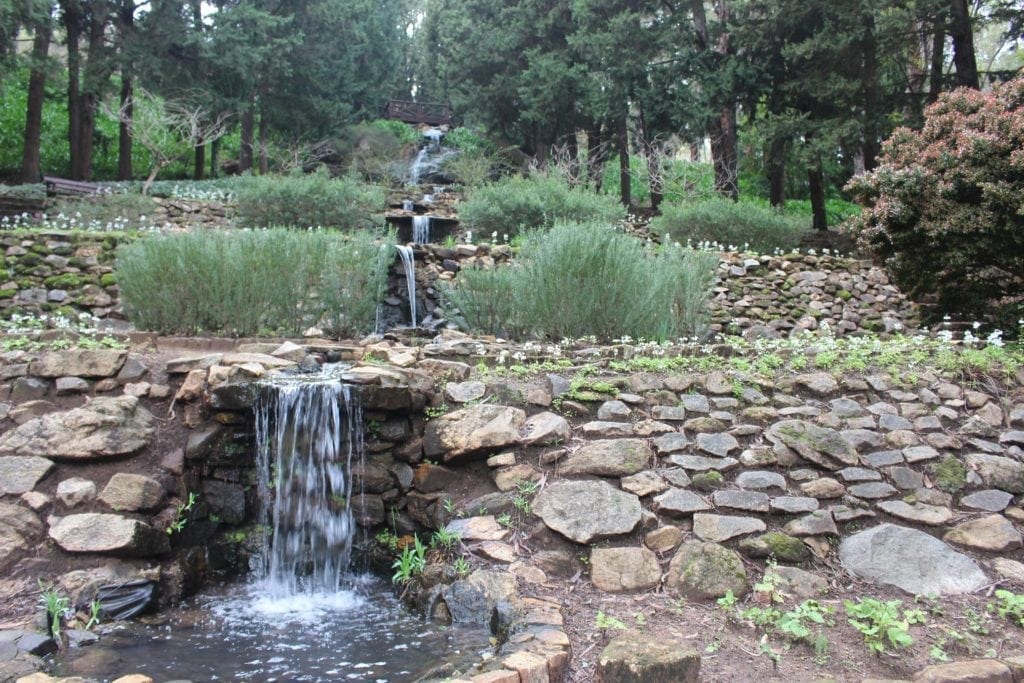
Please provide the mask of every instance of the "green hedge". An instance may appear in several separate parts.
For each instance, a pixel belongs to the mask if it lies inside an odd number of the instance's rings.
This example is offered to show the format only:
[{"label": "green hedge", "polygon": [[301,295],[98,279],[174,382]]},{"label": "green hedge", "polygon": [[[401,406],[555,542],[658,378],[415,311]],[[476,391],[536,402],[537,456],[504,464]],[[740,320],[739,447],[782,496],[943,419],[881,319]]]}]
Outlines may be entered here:
[{"label": "green hedge", "polygon": [[116,273],[126,313],[138,328],[165,333],[213,333],[242,336],[263,333],[298,334],[312,324],[338,336],[361,335],[373,330],[377,305],[386,287],[387,271],[393,257],[393,234],[382,237],[366,231],[339,232],[274,229],[254,231],[203,231],[146,237],[119,248]]},{"label": "green hedge", "polygon": [[287,226],[292,227],[330,227],[368,229],[380,224],[386,205],[386,193],[382,188],[366,184],[354,177],[332,178],[322,169],[313,174],[281,176],[254,176],[238,178],[234,185],[239,223],[245,227]]}]

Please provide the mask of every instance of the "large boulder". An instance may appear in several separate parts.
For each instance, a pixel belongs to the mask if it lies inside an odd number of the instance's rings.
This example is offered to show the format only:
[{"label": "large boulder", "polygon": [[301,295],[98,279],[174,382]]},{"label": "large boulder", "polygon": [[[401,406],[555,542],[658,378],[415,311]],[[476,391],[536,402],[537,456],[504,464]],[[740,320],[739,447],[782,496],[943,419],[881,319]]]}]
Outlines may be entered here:
[{"label": "large boulder", "polygon": [[646,636],[638,634],[625,634],[612,640],[601,653],[598,661],[597,680],[601,683],[697,683],[700,679],[701,656],[688,643],[657,636]]},{"label": "large boulder", "polygon": [[424,451],[427,457],[443,456],[445,462],[493,452],[517,444],[520,430],[523,426],[526,418],[524,410],[516,408],[487,404],[472,406],[444,415],[427,423],[424,439]]},{"label": "large boulder", "polygon": [[491,624],[494,610],[502,605],[510,605],[517,599],[516,578],[508,572],[484,570],[480,569],[446,587],[443,592],[443,597],[454,622],[459,623]]},{"label": "large boulder", "polygon": [[641,517],[641,505],[638,497],[620,490],[603,481],[571,481],[563,480],[548,486],[536,496],[533,506],[534,511],[548,527],[574,541],[585,544],[602,538],[629,533],[637,526]]},{"label": "large boulder", "polygon": [[839,549],[839,557],[845,568],[853,574],[870,582],[897,587],[911,594],[930,594],[941,595],[966,593],[977,589],[989,582],[980,568],[971,558],[958,552],[942,541],[924,532],[891,524],[882,524],[852,536],[843,541]]},{"label": "large boulder", "polygon": [[1024,464],[1010,458],[979,453],[967,455],[965,459],[967,467],[977,472],[988,487],[1016,494],[1024,493]]},{"label": "large boulder", "polygon": [[744,595],[748,590],[747,576],[743,561],[737,553],[715,543],[695,541],[689,541],[680,546],[670,563],[666,583],[667,589],[689,599],[705,600],[723,597],[729,590],[736,596]]},{"label": "large boulder", "polygon": [[80,349],[73,349],[42,352],[30,365],[30,374],[47,378],[70,377],[106,378],[116,375],[123,365],[128,354],[126,350],[104,349]]},{"label": "large boulder", "polygon": [[4,568],[16,559],[15,553],[29,549],[43,531],[43,526],[39,519],[32,511],[14,504],[0,503],[0,570]]},{"label": "large boulder", "polygon": [[115,514],[85,513],[66,516],[53,523],[49,530],[49,537],[65,551],[73,553],[96,553],[130,557],[145,557],[162,554],[169,550],[169,538],[167,534],[143,522]]},{"label": "large boulder", "polygon": [[0,437],[0,456],[38,456],[57,459],[86,460],[132,454],[148,445],[155,434],[155,417],[139,403],[138,398],[131,396],[113,397],[98,397],[82,407],[63,412],[53,413],[31,420]]},{"label": "large boulder", "polygon": [[785,445],[795,451],[805,459],[827,469],[834,470],[847,466],[855,466],[861,463],[855,448],[837,431],[808,422],[799,420],[785,420],[773,424],[766,433],[767,438],[774,443]]}]

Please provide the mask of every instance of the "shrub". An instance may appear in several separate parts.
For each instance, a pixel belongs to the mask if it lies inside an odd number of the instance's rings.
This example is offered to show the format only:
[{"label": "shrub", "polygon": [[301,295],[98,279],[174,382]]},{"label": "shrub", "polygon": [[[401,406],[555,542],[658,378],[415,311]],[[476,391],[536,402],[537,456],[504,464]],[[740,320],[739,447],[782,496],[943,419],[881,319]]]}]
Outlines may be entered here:
[{"label": "shrub", "polygon": [[289,226],[294,227],[334,227],[366,229],[379,224],[385,207],[386,194],[381,188],[365,184],[353,177],[331,178],[324,168],[307,175],[271,176],[256,176],[240,178],[235,182],[236,190],[238,221],[245,227]]},{"label": "shrub", "polygon": [[117,277],[127,315],[138,328],[172,334],[206,332],[243,336],[263,332],[299,333],[311,324],[338,335],[361,335],[372,329],[377,305],[386,285],[387,270],[393,255],[393,234],[382,240],[367,231],[344,233],[322,231],[308,232],[276,229],[257,231],[203,231],[147,237],[121,247],[118,252]]},{"label": "shrub", "polygon": [[553,340],[591,335],[607,340],[625,336],[661,340],[703,332],[704,310],[717,260],[716,255],[668,246],[655,251],[641,241],[602,224],[559,224],[550,230],[530,232],[514,265],[492,269],[463,271],[455,286],[445,287],[441,293],[450,309],[458,309],[458,318],[465,328],[516,337],[534,336]]},{"label": "shrub", "polygon": [[650,229],[653,234],[670,236],[673,241],[696,244],[707,242],[742,248],[746,245],[749,249],[769,253],[776,249],[793,250],[799,245],[801,235],[810,227],[806,219],[784,215],[768,207],[716,197],[678,204],[663,205],[663,214],[650,222]]},{"label": "shrub", "polygon": [[625,210],[614,198],[596,194],[585,189],[571,187],[559,178],[536,174],[526,177],[511,177],[478,188],[461,207],[460,216],[468,226],[485,234],[497,233],[513,235],[524,229],[549,227],[559,220],[612,223],[625,217]]},{"label": "shrub", "polygon": [[867,210],[848,224],[863,245],[885,260],[899,285],[915,297],[937,296],[936,317],[945,313],[980,318],[988,317],[1008,329],[1015,327],[1013,321],[1024,315],[1024,76],[984,92],[962,89],[944,95],[926,110],[923,130],[897,129],[883,147],[882,163],[873,172],[853,179],[847,187]]}]

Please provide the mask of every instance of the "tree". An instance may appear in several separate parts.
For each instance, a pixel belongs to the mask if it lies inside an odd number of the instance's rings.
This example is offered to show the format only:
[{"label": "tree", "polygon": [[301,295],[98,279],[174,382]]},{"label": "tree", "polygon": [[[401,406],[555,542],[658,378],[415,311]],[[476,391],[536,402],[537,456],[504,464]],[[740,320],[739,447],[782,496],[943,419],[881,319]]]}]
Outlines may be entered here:
[{"label": "tree", "polygon": [[46,76],[49,65],[48,55],[52,31],[52,3],[47,0],[40,0],[29,4],[29,14],[25,17],[27,25],[31,26],[34,33],[30,63],[30,70],[25,125],[23,135],[22,162],[19,176],[22,183],[35,183],[40,181],[42,174],[40,166],[42,123]]}]

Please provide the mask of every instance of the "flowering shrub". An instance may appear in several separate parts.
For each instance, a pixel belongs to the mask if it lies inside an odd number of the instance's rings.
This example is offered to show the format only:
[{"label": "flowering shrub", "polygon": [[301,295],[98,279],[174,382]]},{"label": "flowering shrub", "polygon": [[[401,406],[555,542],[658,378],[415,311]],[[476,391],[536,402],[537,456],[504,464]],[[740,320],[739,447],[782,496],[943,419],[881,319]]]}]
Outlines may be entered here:
[{"label": "flowering shrub", "polygon": [[1024,76],[984,92],[962,89],[945,94],[927,110],[923,130],[897,129],[886,143],[881,165],[872,173],[853,179],[847,187],[867,210],[848,224],[863,245],[885,260],[899,284],[915,298],[937,297],[936,317],[946,313],[969,318],[986,318],[1009,329],[1024,311]]}]

